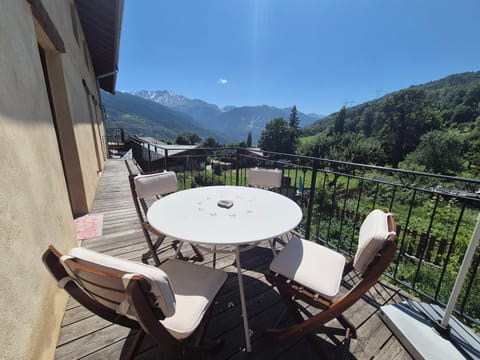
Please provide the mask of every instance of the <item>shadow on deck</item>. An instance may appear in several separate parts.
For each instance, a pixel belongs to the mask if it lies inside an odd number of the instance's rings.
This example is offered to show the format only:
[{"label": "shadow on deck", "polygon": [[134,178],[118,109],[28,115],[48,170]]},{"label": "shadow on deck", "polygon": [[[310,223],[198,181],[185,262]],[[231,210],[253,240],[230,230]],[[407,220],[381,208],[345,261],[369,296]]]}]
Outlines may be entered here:
[{"label": "shadow on deck", "polygon": [[[206,337],[223,337],[225,343],[222,350],[211,359],[317,359],[319,355],[315,348],[320,347],[325,355],[321,358],[342,359],[407,359],[411,358],[378,316],[378,307],[388,303],[397,303],[405,298],[398,290],[382,282],[373,287],[366,296],[347,311],[346,315],[358,329],[358,337],[345,344],[341,342],[342,337],[337,335],[340,325],[334,320],[316,338],[314,344],[304,339],[286,342],[270,342],[260,335],[267,328],[285,325],[293,320],[287,315],[279,322],[286,309],[277,292],[269,286],[263,275],[273,258],[268,243],[241,253],[242,266],[250,327],[253,331],[252,338],[253,353],[247,354],[243,351],[244,343],[238,285],[233,255],[217,255],[217,267],[230,273],[214,307]],[[104,212],[103,235],[99,238],[82,241],[82,246],[101,252],[127,259],[140,261],[141,254],[146,251],[146,244],[138,222],[131,198],[127,176],[128,170],[125,161],[108,159],[91,213]],[[54,359],[119,359],[134,332],[95,316],[71,298],[66,309]],[[172,359],[146,338],[136,359]],[[166,242],[162,248],[161,258],[174,256],[172,248]],[[212,256],[207,255],[202,265],[211,266]],[[349,284],[345,282],[343,289],[348,288]]]}]

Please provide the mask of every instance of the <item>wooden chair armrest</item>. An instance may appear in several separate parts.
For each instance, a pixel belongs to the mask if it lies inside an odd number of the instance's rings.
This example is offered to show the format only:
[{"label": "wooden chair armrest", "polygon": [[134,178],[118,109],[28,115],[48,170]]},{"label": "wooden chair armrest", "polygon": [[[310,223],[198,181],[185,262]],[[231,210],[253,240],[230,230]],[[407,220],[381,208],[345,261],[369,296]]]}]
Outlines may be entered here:
[{"label": "wooden chair armrest", "polygon": [[142,225],[144,228],[158,237],[162,239],[166,237],[165,235],[161,233],[150,225],[148,222],[143,222]]}]

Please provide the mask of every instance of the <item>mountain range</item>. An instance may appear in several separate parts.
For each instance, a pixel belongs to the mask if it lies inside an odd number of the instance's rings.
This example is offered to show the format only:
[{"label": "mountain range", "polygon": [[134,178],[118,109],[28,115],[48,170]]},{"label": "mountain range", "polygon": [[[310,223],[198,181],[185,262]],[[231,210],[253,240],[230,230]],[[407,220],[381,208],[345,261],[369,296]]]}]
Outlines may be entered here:
[{"label": "mountain range", "polygon": [[[166,90],[162,91],[151,91],[143,90],[131,92],[119,92],[114,96],[103,93],[102,97],[107,113],[107,127],[123,127],[128,134],[139,134],[160,138],[167,140],[173,140],[179,131],[190,131],[198,133],[201,137],[212,136],[219,142],[228,143],[245,141],[249,132],[251,132],[253,143],[257,142],[268,121],[278,117],[288,118],[292,109],[282,109],[267,105],[234,107],[236,106],[228,106],[222,108],[199,99],[191,99]],[[322,115],[298,113],[301,126],[306,126],[322,118]]]},{"label": "mountain range", "polygon": [[122,128],[127,135],[136,135],[153,137],[158,139],[167,140],[174,140],[178,132],[196,132],[200,137],[205,138],[212,135],[218,142],[227,142],[228,138],[220,133],[211,129],[205,127],[199,123],[189,115],[159,104],[127,93],[118,92],[114,95],[106,92],[102,92],[102,101],[107,113],[106,124],[106,128]]}]

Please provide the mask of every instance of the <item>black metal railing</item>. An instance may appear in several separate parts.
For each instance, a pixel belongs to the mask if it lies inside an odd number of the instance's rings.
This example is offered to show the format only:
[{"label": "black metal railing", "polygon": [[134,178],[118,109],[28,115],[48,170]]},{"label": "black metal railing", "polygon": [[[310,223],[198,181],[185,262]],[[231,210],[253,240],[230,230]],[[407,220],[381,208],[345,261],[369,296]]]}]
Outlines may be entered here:
[{"label": "black metal railing", "polygon": [[121,145],[125,143],[125,137],[124,130],[120,128],[106,128],[106,136],[107,144]]},{"label": "black metal railing", "polygon": [[[282,187],[278,191],[298,202],[304,213],[300,229],[306,238],[324,244],[352,257],[356,252],[358,230],[363,219],[374,207],[390,211],[395,215],[397,226],[397,245],[400,250],[385,275],[408,289],[436,303],[443,304],[447,302],[467,246],[470,240],[480,208],[480,180],[455,177],[294,155],[239,148],[221,148],[217,149],[167,146],[146,142],[139,138],[131,138],[134,159],[145,172],[159,170],[176,170],[181,189],[219,184],[230,185],[246,185],[249,168],[256,166],[283,169]],[[478,275],[480,260],[480,251],[478,248],[457,304],[456,313],[468,320],[480,325],[480,279]]]}]

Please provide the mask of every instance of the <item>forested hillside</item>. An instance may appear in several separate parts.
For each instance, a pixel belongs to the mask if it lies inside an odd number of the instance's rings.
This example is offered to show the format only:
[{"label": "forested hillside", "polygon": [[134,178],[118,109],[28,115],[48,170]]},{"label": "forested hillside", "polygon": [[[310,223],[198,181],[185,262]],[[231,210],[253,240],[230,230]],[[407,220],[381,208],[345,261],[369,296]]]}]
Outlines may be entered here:
[{"label": "forested hillside", "polygon": [[448,174],[457,174],[478,175],[480,167],[480,71],[449,76],[440,80],[394,92],[379,99],[350,108],[344,108],[301,130],[303,138],[302,145],[296,150],[309,155],[355,162],[404,167]]}]

